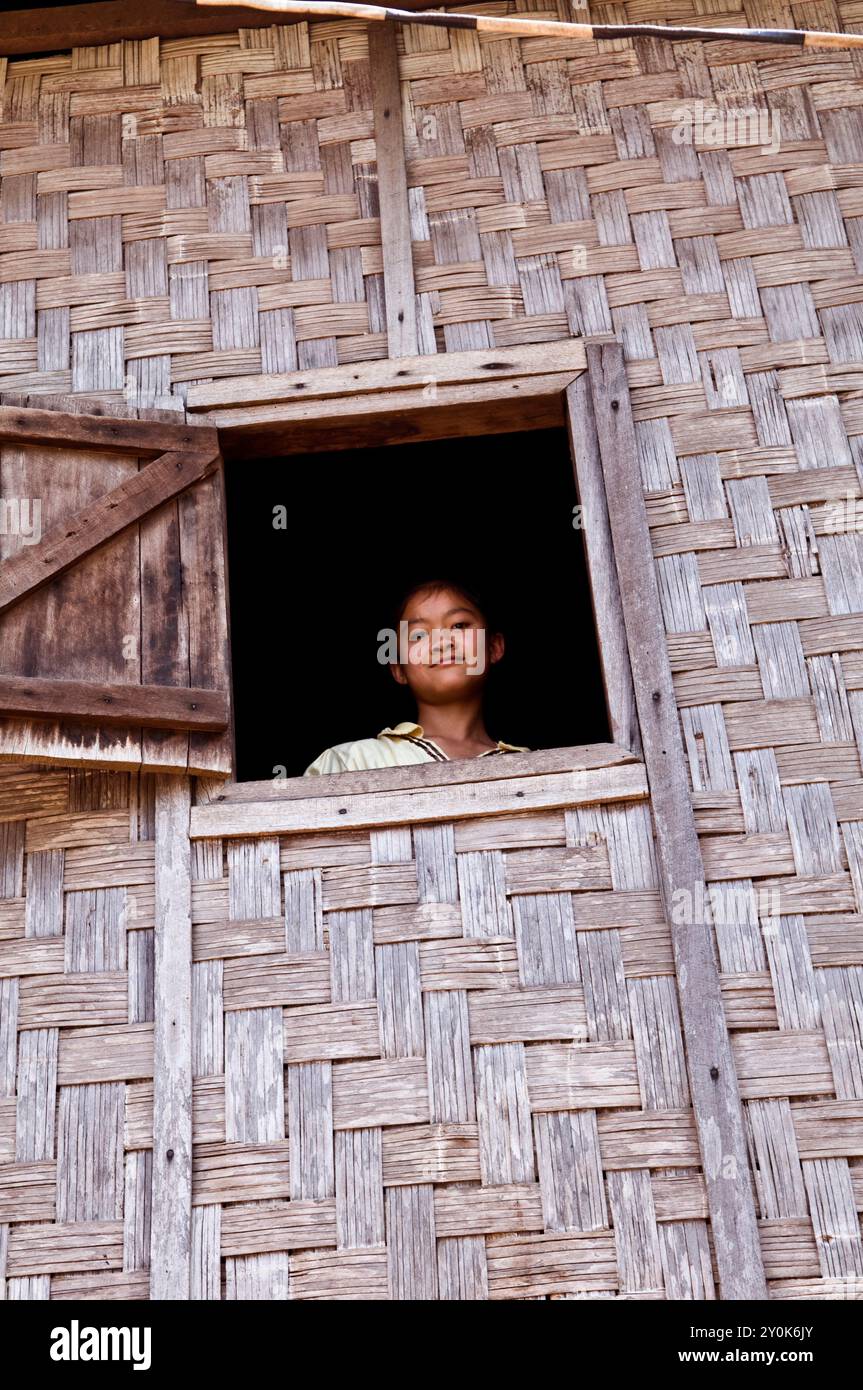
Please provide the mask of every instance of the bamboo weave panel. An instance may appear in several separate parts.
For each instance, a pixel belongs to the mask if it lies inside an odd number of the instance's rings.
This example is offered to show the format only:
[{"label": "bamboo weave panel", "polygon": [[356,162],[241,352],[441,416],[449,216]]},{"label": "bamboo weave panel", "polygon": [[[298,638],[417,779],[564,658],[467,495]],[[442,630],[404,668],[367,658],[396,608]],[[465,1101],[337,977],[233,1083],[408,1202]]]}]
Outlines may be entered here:
[{"label": "bamboo weave panel", "polygon": [[386,356],[376,172],[367,40],[362,26],[298,25],[246,30],[199,40],[132,40],[33,60],[0,60],[4,96],[0,132],[0,389],[45,394],[82,394],[181,411],[187,383],[243,373],[321,367]]},{"label": "bamboo weave panel", "polygon": [[[194,1297],[337,1298],[714,1297],[710,1234],[677,1011],[669,932],[660,905],[645,802],[418,827],[194,844]],[[149,1236],[153,894],[152,812],[147,777],[8,769],[2,773],[3,886],[0,902],[4,1092],[0,1104],[0,1219],[7,1297],[147,1297]],[[757,1158],[772,1143],[773,1159],[756,1171],[765,1263],[772,1297],[857,1297],[860,1279],[839,1262],[854,1235],[824,1203],[822,1183],[858,1202],[863,1111],[846,1093],[834,1018],[781,1029],[772,974],[723,961],[722,983]],[[783,1195],[797,1191],[796,1213],[775,1209]],[[783,1162],[774,1148],[782,1121]]]},{"label": "bamboo weave panel", "polygon": [[[743,413],[732,419],[742,369],[799,368],[798,393],[817,391],[835,366],[859,357],[859,305],[850,284],[860,272],[860,54],[847,51],[777,54],[777,49],[736,44],[667,45],[644,39],[584,45],[553,39],[491,40],[474,32],[404,27],[399,31],[420,352],[499,347],[613,332],[624,337],[640,386],[687,386],[685,427],[697,433],[704,415],[723,407],[735,448],[756,443]],[[188,383],[385,358],[382,269],[367,41],[361,24],[324,22],[245,30],[200,39],[131,41],[7,64],[0,138],[0,390],[88,395],[180,409]],[[784,24],[783,7],[730,2],[723,23]],[[585,8],[591,19],[662,17],[626,4]],[[708,122],[693,141],[679,139],[680,112],[688,109]],[[716,110],[741,113],[726,139],[709,128]],[[856,6],[830,5],[832,27],[855,26]],[[747,119],[779,120],[780,152]],[[682,4],[674,12],[681,23],[704,22],[703,6]]]},{"label": "bamboo weave panel", "polygon": [[[513,250],[542,257],[542,284],[555,281],[548,259],[557,261],[565,309],[477,317],[473,300],[452,301],[456,324],[432,324],[437,346],[471,346],[614,330],[624,341],[635,405],[643,476],[708,878],[714,888],[717,942],[749,1126],[771,1296],[793,1298],[853,1296],[860,1277],[861,1137],[860,1025],[861,939],[860,663],[860,535],[853,525],[837,531],[835,502],[859,502],[862,420],[855,398],[861,383],[861,209],[856,193],[863,128],[859,105],[848,99],[861,78],[856,55],[776,57],[738,47],[606,45],[613,70],[606,77],[522,40],[506,54],[482,52],[486,86],[522,80],[530,99],[544,103],[562,63],[573,100],[590,103],[606,155],[590,164],[583,146],[557,152],[571,164],[551,169],[559,133],[491,132],[495,150],[516,150],[517,169],[539,167],[543,190],[513,211],[526,221],[499,233],[513,238],[536,222],[545,241],[512,240]],[[672,141],[666,117],[682,90],[710,101],[741,92],[763,109],[784,111],[794,137],[787,153],[773,158],[751,149],[695,149]],[[464,197],[479,197],[412,165],[414,189],[439,188],[426,236],[416,236],[419,269],[436,257],[432,214],[461,228]],[[564,277],[555,223],[576,221],[593,273]],[[447,78],[456,68],[450,49],[404,58],[407,83]],[[587,215],[551,215],[549,189],[586,189]],[[485,203],[472,204],[480,241],[496,233]],[[509,1039],[476,1047],[522,1046],[527,1054],[552,1043]],[[611,264],[593,264],[587,221]],[[356,1022],[356,1036],[371,1046],[368,1014]],[[547,1231],[521,1230],[512,1239],[539,1241]],[[782,17],[748,6],[751,22]],[[485,1251],[508,1237],[483,1231]],[[28,296],[10,280],[6,303]],[[325,913],[353,911],[341,896]],[[224,1143],[217,1124],[201,1143]],[[494,210],[507,217],[508,196],[498,195]],[[700,1246],[684,1269],[703,1268]],[[519,303],[512,293],[479,304]],[[400,904],[372,905],[373,918]],[[365,1064],[366,1054],[329,1064]],[[422,295],[442,292],[421,279]],[[664,977],[654,959],[647,978]],[[60,389],[38,373],[42,390]],[[674,1212],[696,1210],[675,1198]],[[508,323],[525,338],[505,338]],[[620,1285],[591,1292],[612,1297]],[[478,264],[458,253],[457,267]]]},{"label": "bamboo weave panel", "polygon": [[[556,1297],[714,1298],[716,1290],[711,1238],[685,1068],[668,927],[659,900],[647,804],[626,803],[436,825],[225,842],[197,842],[207,868],[193,890],[196,1083],[202,1097],[195,1129],[196,1288],[211,1297],[480,1299]],[[725,959],[721,983],[751,1129],[764,1259],[771,1297],[860,1297],[860,1280],[832,1249],[842,1234],[822,1195],[825,1181],[841,1191],[863,1149],[863,1109],[842,1099],[842,1078],[829,1024],[811,1020],[791,1032],[782,1026],[770,972]],[[783,1190],[783,1163],[799,1175],[797,1210],[776,1212],[767,1180]],[[763,1158],[777,1114],[783,1119],[783,1162]]]},{"label": "bamboo weave panel", "polygon": [[[796,61],[730,45],[607,44],[583,60],[552,39],[474,45],[474,36],[405,32],[402,73],[408,93],[414,246],[420,297],[449,350],[612,332],[623,343],[636,423],[640,467],[704,860],[729,1024],[733,1031],[772,1298],[859,1297],[863,1260],[860,1231],[863,1097],[863,770],[863,581],[863,417],[857,400],[863,380],[863,206],[858,197],[863,137],[860,55]],[[780,123],[778,151],[737,133],[677,139],[680,110],[746,112]],[[742,22],[782,23],[781,9],[747,5]],[[848,7],[834,5],[830,23],[856,22]],[[645,19],[644,7],[623,6],[614,18]],[[845,1150],[837,1138],[847,1125],[856,1132]],[[612,18],[609,7],[593,6],[591,19]],[[704,903],[671,908],[699,913]]]},{"label": "bamboo weave panel", "polygon": [[213,1099],[196,1116],[193,1194],[199,1297],[483,1299],[564,1296],[710,1297],[714,1287],[699,1160],[685,1074],[669,940],[659,904],[647,806],[623,805],[360,832],[225,841],[225,875],[215,843],[206,841],[208,874],[194,885],[193,993],[196,1085]]},{"label": "bamboo weave panel", "polygon": [[134,1139],[133,1116],[152,1126],[154,918],[153,778],[146,775],[14,767],[0,769],[0,1297],[11,1299],[148,1298],[152,1153]]}]

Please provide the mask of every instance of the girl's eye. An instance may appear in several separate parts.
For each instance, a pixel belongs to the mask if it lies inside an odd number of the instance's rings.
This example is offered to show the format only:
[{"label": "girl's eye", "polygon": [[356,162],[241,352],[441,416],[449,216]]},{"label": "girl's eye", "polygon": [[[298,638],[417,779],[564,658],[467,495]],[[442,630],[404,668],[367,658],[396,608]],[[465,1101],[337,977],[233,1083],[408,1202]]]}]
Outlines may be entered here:
[{"label": "girl's eye", "polygon": [[422,631],[416,631],[411,633],[409,639],[410,642],[414,642],[423,640],[427,634]]},{"label": "girl's eye", "polygon": [[469,622],[461,620],[453,624],[453,628],[459,628],[463,627],[466,628],[470,626]]}]

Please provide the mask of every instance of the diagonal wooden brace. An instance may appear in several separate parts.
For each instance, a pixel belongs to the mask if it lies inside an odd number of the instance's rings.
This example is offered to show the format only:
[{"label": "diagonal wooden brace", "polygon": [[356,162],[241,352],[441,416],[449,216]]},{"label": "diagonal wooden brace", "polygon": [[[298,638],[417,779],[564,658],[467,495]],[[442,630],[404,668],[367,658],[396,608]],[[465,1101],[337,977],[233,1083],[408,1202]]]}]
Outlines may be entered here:
[{"label": "diagonal wooden brace", "polygon": [[219,453],[207,450],[164,453],[133,476],[50,531],[36,546],[24,547],[0,566],[0,613],[32,593],[150,512],[214,470],[219,462]]}]

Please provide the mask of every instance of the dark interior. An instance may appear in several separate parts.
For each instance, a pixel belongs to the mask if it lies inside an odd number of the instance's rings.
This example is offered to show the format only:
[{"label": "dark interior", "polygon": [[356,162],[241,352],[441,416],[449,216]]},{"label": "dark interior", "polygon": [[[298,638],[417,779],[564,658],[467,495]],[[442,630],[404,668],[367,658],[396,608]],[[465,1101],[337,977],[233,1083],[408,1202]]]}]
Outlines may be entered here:
[{"label": "dark interior", "polygon": [[[609,734],[581,530],[574,526],[575,489],[566,433],[561,429],[231,463],[227,467],[230,598],[238,780],[258,780],[297,775],[327,746],[369,736],[414,714],[409,694],[377,660],[379,631],[389,625],[392,606],[407,583],[430,572],[453,573],[489,594],[507,640],[506,655],[489,680],[486,723],[492,737],[538,749],[608,740]],[[285,529],[273,526],[276,508],[285,508]]]}]

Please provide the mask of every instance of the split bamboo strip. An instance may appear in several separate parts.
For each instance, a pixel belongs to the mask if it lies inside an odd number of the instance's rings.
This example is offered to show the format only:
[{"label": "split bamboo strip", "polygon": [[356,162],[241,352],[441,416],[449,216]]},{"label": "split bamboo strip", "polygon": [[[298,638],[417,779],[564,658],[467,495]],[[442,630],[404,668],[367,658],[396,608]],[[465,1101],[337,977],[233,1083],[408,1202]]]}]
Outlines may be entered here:
[{"label": "split bamboo strip", "polygon": [[[316,19],[355,19],[371,23],[391,21],[408,24],[457,29],[471,29],[501,36],[562,38],[583,42],[648,37],[671,41],[722,40],[845,49],[863,48],[863,35],[814,30],[710,28],[653,24],[592,24],[502,16],[439,11],[409,11],[383,6],[353,3],[348,0],[247,0],[250,8]],[[236,0],[196,0],[199,7],[231,6]]]}]

